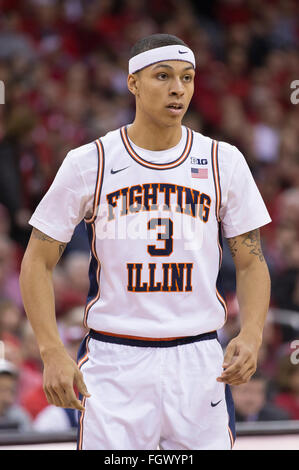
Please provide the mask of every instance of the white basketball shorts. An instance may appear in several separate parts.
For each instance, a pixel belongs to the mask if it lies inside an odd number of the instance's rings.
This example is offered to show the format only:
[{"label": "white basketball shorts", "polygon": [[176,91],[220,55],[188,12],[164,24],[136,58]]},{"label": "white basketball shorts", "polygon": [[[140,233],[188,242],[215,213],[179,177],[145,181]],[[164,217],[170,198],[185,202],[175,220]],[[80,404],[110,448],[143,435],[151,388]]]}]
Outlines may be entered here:
[{"label": "white basketball shorts", "polygon": [[222,373],[223,351],[218,341],[216,332],[185,338],[156,341],[144,341],[139,339],[127,338],[91,331],[83,340],[78,356],[78,364],[83,374],[86,385],[91,397],[83,400],[86,410],[80,414],[77,450],[193,450],[204,449],[226,450],[231,449],[235,438],[234,421],[234,408],[229,387],[215,380]]}]

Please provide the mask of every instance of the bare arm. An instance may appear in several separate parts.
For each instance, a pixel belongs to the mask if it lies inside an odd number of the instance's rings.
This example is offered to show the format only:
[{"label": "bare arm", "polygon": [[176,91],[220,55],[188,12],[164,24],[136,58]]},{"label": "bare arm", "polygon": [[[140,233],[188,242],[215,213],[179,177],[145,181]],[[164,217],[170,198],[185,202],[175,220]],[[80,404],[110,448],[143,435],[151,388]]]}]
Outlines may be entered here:
[{"label": "bare arm", "polygon": [[268,268],[263,255],[260,240],[260,231],[257,229],[250,232],[228,239],[228,243],[236,268],[237,297],[240,308],[241,329],[239,335],[235,338],[231,340],[226,349],[223,366],[225,370],[221,377],[221,381],[236,385],[247,382],[255,372],[257,366],[258,352],[262,342],[263,330],[269,306],[270,296],[270,278]]},{"label": "bare arm", "polygon": [[55,240],[34,228],[29,241],[22,263],[20,277],[20,285],[25,311],[34,331],[39,347],[44,366],[44,390],[49,403],[67,408],[84,409],[74,393],[73,385],[76,384],[81,394],[88,395],[81,373],[76,364],[70,357],[65,349],[58,332],[55,311],[55,302],[52,277],[52,273],[67,244]]}]

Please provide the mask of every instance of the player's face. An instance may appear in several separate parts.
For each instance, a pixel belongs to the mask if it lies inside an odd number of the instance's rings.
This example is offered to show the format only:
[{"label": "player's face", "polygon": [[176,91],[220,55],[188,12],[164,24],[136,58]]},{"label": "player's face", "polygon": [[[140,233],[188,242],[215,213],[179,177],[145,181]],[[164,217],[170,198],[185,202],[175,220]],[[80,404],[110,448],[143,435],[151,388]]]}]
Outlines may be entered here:
[{"label": "player's face", "polygon": [[134,93],[136,97],[136,103],[137,111],[142,115],[164,125],[169,126],[180,124],[192,98],[194,90],[194,79],[195,71],[190,63],[181,61],[165,61],[145,68],[137,74],[135,74],[135,86]]}]

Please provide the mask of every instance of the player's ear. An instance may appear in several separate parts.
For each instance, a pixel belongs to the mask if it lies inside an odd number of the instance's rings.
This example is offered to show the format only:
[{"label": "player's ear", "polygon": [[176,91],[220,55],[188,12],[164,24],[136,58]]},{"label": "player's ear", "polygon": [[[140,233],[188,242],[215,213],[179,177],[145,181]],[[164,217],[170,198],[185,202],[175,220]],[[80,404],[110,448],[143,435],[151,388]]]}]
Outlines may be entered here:
[{"label": "player's ear", "polygon": [[127,80],[127,85],[129,90],[132,94],[136,96],[138,94],[139,84],[139,78],[137,74],[136,73],[134,74],[129,74]]}]

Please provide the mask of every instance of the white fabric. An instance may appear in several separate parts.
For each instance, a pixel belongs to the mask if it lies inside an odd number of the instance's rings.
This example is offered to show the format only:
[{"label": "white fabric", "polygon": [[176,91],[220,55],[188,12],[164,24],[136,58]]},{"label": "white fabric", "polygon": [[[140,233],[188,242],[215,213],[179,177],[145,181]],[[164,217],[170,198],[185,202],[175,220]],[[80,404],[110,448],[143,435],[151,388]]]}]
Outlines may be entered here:
[{"label": "white fabric", "polygon": [[[225,321],[224,307],[216,293],[216,284],[219,270],[218,223],[215,216],[215,191],[211,157],[211,139],[194,131],[190,155],[179,166],[161,170],[146,167],[138,162],[129,154],[122,141],[118,129],[107,134],[101,139],[105,153],[105,166],[99,212],[95,225],[96,240],[95,245],[96,253],[100,262],[99,289],[94,285],[87,321],[87,326],[96,330],[126,335],[160,338],[194,335],[220,329]],[[70,240],[75,227],[92,206],[97,170],[97,147],[92,143],[69,152],[53,184],[31,218],[30,224],[57,240],[65,242]],[[222,201],[220,212],[224,237],[233,237],[267,224],[271,220],[243,155],[236,148],[224,142],[219,142],[219,167]],[[152,185],[171,185],[175,192],[170,192],[170,210],[162,210],[165,203],[165,191],[158,191],[158,210],[142,210],[121,216],[121,198],[116,199],[113,221],[107,219],[109,194],[129,188]],[[150,266],[155,264],[155,283],[162,282],[165,264],[176,267],[181,263],[192,264],[192,291],[185,289],[187,271],[185,267],[183,291],[129,291],[129,267],[131,263],[142,265],[141,283],[150,283]],[[199,218],[178,211],[178,191],[179,187],[188,188],[208,196],[211,201],[208,220],[204,222]],[[159,256],[150,254],[148,246],[153,245],[162,249],[166,241],[157,239],[159,232],[163,234],[164,226],[148,230],[149,219],[162,217],[173,222],[173,249],[171,253]],[[205,159],[208,179],[191,178],[192,158]],[[171,152],[166,151],[169,163],[180,157],[176,148]],[[98,272],[93,270],[91,278],[95,282]],[[152,161],[157,162],[156,152],[152,152]],[[150,165],[148,150],[144,157]],[[165,164],[163,152],[158,152]],[[133,271],[136,286],[137,271]],[[173,274],[169,270],[169,284]],[[183,135],[186,139],[186,131],[183,127]],[[143,149],[138,149],[141,158]]]},{"label": "white fabric", "polygon": [[231,238],[263,226],[271,222],[271,219],[246,161],[243,155],[236,147],[224,142],[219,142],[219,162],[220,180],[222,196],[222,205],[220,211],[220,215],[222,222],[223,233],[226,238]]},{"label": "white fabric", "polygon": [[195,58],[192,50],[185,46],[175,45],[171,45],[152,49],[141,53],[133,57],[129,61],[129,74],[134,73],[146,67],[162,61],[176,60],[190,62],[195,69]]},{"label": "white fabric", "polygon": [[[91,397],[86,399],[83,423],[82,450],[156,450],[158,446],[163,450],[185,450],[209,449],[230,450],[231,444],[228,427],[229,418],[225,398],[225,385],[216,381],[222,370],[223,353],[219,342],[215,339],[169,348],[149,348],[119,345],[90,339],[88,346],[90,359],[80,368]],[[221,401],[217,406],[212,407],[211,403]]]},{"label": "white fabric", "polygon": [[74,229],[87,214],[92,211],[94,192],[96,182],[97,170],[97,150],[93,142],[68,152],[51,186],[36,209],[29,223],[35,227],[58,241],[65,242],[70,242]]}]

